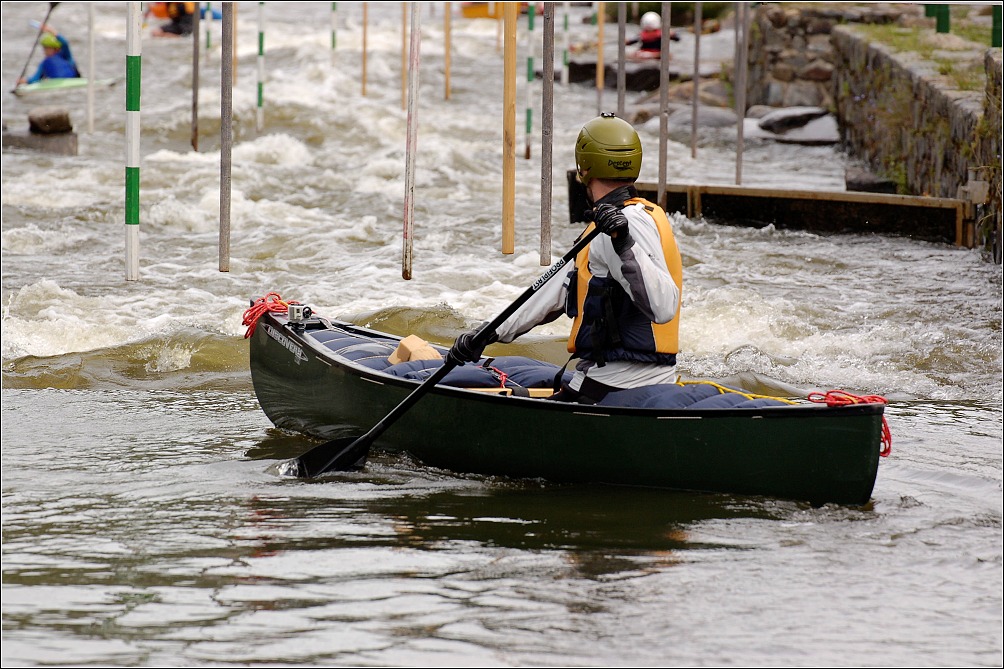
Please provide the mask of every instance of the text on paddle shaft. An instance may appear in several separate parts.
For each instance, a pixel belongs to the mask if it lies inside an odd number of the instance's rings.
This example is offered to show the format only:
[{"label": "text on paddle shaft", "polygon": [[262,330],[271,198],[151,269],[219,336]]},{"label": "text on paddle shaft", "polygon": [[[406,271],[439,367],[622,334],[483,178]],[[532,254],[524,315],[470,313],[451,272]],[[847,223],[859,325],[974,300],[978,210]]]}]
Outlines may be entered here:
[{"label": "text on paddle shaft", "polygon": [[538,290],[541,286],[557,273],[567,262],[563,259],[558,260],[551,268],[537,279],[532,286],[532,290],[534,291]]}]

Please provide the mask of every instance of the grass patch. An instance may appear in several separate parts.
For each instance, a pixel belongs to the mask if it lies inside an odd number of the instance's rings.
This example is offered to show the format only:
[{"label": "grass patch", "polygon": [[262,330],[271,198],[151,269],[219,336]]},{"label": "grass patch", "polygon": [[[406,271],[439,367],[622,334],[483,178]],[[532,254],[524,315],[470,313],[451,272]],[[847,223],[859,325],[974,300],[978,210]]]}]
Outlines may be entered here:
[{"label": "grass patch", "polygon": [[[914,27],[906,27],[893,24],[860,24],[853,27],[870,41],[882,43],[899,52],[912,52],[937,64],[937,71],[947,79],[960,91],[982,90],[986,84],[986,75],[981,59],[968,61],[944,55],[946,49],[938,43],[937,33],[933,29],[922,26]],[[973,41],[963,35],[963,28],[972,29],[972,34],[985,33],[985,44],[989,44],[989,27],[984,31],[982,26],[968,24],[953,27],[953,34],[968,41]]]},{"label": "grass patch", "polygon": [[939,61],[938,72],[952,81],[958,90],[966,91],[983,90],[986,85],[986,75],[982,64]]},{"label": "grass patch", "polygon": [[992,32],[991,26],[982,24],[972,23],[963,23],[957,26],[951,26],[951,32],[966,40],[982,46],[985,48],[990,48]]}]

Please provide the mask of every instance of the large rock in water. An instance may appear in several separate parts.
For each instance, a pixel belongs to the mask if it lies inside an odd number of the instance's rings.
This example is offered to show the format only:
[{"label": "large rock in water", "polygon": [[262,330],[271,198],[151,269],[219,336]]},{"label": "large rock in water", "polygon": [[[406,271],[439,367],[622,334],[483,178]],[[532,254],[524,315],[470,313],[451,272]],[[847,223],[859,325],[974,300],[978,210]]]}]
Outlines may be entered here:
[{"label": "large rock in water", "polygon": [[782,143],[808,145],[829,145],[839,143],[840,139],[839,130],[835,117],[827,112],[825,115],[814,119],[799,127],[795,127],[781,132],[772,132],[761,127],[760,119],[744,118],[744,136],[749,139],[767,139]]},{"label": "large rock in water", "polygon": [[791,129],[805,126],[808,122],[826,115],[830,112],[826,109],[821,107],[800,107],[781,108],[761,116],[758,124],[760,128],[772,133],[784,133]]},{"label": "large rock in water", "polygon": [[846,190],[850,191],[897,194],[897,186],[895,182],[889,179],[877,175],[862,167],[849,167],[845,169],[845,184]]},{"label": "large rock in water", "polygon": [[[738,118],[732,109],[699,105],[697,115],[698,132],[702,133],[711,132],[730,132],[726,129],[735,128]],[[672,141],[687,142],[693,127],[692,119],[693,115],[692,105],[678,107],[667,116],[667,132]],[[641,126],[656,135],[661,131],[661,121],[658,115],[644,122]]]},{"label": "large rock in water", "polygon": [[[729,108],[712,107],[704,105],[698,105],[697,114],[698,128],[718,128],[735,126],[738,118],[735,112]],[[683,127],[688,130],[692,127],[693,110],[691,106],[687,106],[675,111],[669,115],[667,122],[670,127]]]},{"label": "large rock in water", "polygon": [[72,127],[68,111],[54,107],[40,107],[31,111],[28,116],[29,126],[28,130],[9,130],[4,123],[2,138],[2,145],[4,150],[26,149],[64,155],[78,155],[78,138]]},{"label": "large rock in water", "polygon": [[68,133],[74,130],[68,113],[65,109],[54,107],[39,107],[28,113],[29,129],[31,133],[46,135]]}]

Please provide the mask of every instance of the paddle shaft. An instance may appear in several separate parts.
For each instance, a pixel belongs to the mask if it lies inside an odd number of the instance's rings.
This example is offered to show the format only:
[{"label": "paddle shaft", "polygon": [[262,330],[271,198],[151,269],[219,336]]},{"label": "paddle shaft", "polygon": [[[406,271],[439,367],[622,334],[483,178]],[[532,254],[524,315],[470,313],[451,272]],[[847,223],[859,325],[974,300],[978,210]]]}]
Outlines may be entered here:
[{"label": "paddle shaft", "polygon": [[[443,365],[403,400],[388,414],[367,432],[345,447],[344,439],[334,440],[316,447],[294,461],[297,466],[296,471],[308,477],[316,476],[332,469],[349,469],[366,456],[369,448],[378,437],[445,377],[458,364],[449,354]],[[586,234],[558,261],[543,274],[511,304],[491,321],[478,330],[476,337],[482,340],[497,329],[579,253],[601,232],[595,227]],[[337,449],[323,466],[312,472],[309,465],[325,452]]]},{"label": "paddle shaft", "polygon": [[25,75],[30,64],[31,59],[48,22],[50,16],[55,7],[60,3],[57,2],[49,2],[49,9],[44,20],[40,26],[39,30],[23,69],[15,84],[15,89]]}]

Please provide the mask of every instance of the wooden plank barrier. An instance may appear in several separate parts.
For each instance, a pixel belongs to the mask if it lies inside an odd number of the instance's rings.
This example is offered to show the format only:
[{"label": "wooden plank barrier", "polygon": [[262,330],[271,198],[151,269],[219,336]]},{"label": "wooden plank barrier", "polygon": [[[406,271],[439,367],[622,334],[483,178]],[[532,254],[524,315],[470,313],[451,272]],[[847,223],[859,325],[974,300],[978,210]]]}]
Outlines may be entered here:
[{"label": "wooden plank barrier", "polygon": [[[796,229],[824,233],[873,233],[903,236],[926,241],[949,243],[968,248],[976,246],[975,208],[970,201],[959,199],[845,191],[818,191],[721,185],[664,184],[662,202],[658,200],[659,188],[655,182],[637,182],[636,186],[641,196],[659,204],[668,212],[682,213],[691,218],[704,218],[710,222],[757,227],[772,225],[784,229]],[[582,223],[587,206],[583,186],[576,181],[574,170],[568,170],[570,223]]]}]

